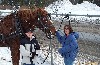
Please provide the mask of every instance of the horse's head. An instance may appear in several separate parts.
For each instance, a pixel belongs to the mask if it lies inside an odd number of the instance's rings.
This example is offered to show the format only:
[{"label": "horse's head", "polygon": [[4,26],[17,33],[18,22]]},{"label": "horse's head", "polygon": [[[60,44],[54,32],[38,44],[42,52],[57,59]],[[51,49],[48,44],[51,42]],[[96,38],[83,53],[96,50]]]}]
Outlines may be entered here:
[{"label": "horse's head", "polygon": [[21,19],[22,26],[24,30],[28,28],[34,29],[35,27],[38,28],[44,32],[45,32],[47,37],[49,37],[51,33],[53,36],[55,33],[55,27],[53,25],[52,21],[51,21],[49,16],[47,12],[48,11],[43,10],[45,9],[38,8],[34,10],[32,10],[28,9],[30,10],[25,10],[19,11],[18,15],[19,13],[19,18],[21,18],[20,21]]},{"label": "horse's head", "polygon": [[44,32],[45,32],[47,37],[51,36],[49,35],[54,35],[55,33],[55,26],[54,28],[53,23],[50,19],[50,17],[47,11],[41,8],[36,9],[33,13],[33,14],[35,17],[33,18],[35,18],[34,22],[36,22],[36,26]]}]

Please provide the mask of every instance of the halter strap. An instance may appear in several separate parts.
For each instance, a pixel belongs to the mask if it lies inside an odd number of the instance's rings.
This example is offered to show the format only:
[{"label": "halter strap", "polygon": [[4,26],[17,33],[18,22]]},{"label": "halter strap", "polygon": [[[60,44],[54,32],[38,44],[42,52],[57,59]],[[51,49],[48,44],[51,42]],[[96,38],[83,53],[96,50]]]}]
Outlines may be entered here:
[{"label": "halter strap", "polygon": [[[44,25],[41,21],[42,16],[38,13],[37,12],[38,16],[38,22],[42,25],[44,30],[48,28],[48,30],[50,26],[51,28],[53,25],[54,24],[49,25],[45,24]],[[50,14],[46,14],[48,15],[48,18],[49,16],[51,20]],[[49,27],[46,27],[47,26]]]}]

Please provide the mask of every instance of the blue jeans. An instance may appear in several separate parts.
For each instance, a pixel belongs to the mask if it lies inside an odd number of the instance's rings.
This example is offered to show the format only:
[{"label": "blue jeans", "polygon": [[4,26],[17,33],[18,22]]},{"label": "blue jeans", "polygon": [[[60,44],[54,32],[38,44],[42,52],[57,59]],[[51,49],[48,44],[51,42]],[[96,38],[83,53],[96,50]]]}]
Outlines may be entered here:
[{"label": "blue jeans", "polygon": [[74,62],[71,58],[64,58],[64,61],[65,65],[73,65],[73,61]]}]

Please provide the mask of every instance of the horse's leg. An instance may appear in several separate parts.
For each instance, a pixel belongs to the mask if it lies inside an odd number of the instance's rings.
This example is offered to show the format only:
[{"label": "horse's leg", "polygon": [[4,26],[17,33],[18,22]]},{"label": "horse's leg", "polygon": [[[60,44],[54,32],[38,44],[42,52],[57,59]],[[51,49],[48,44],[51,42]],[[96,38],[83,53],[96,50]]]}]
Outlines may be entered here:
[{"label": "horse's leg", "polygon": [[17,36],[16,38],[12,40],[11,47],[11,52],[13,65],[19,65],[20,54],[19,49],[19,40]]},{"label": "horse's leg", "polygon": [[1,41],[3,42],[0,41],[0,47],[10,47],[11,52],[12,60],[13,65],[19,65],[19,57],[20,57],[19,53],[20,55],[19,50],[19,40],[17,36],[15,39],[11,39],[11,41],[7,40],[5,42]]}]

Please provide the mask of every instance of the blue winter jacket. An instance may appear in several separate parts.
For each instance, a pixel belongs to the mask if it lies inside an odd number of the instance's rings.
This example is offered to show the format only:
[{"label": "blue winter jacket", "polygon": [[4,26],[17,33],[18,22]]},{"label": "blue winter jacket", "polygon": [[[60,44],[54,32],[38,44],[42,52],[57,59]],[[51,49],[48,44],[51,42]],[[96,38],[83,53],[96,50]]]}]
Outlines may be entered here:
[{"label": "blue winter jacket", "polygon": [[78,46],[77,39],[79,38],[79,34],[75,32],[72,33],[67,36],[62,32],[59,30],[57,32],[56,30],[56,34],[58,41],[62,44],[62,48],[61,48],[57,51],[63,56],[61,57],[67,58],[71,58],[74,62],[76,55],[77,57],[78,50]]}]

